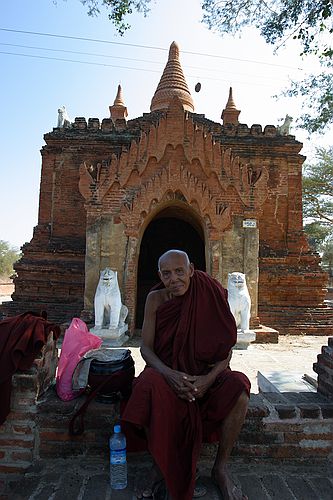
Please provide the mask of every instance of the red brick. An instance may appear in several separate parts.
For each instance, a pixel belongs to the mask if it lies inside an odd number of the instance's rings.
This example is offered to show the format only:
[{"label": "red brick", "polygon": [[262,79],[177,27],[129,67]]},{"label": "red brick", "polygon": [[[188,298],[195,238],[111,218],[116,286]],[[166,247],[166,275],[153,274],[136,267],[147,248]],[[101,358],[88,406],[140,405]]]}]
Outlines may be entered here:
[{"label": "red brick", "polygon": [[33,457],[33,453],[32,450],[23,450],[21,451],[13,451],[11,452],[11,456],[12,460],[20,460],[28,462],[32,462]]},{"label": "red brick", "polygon": [[32,439],[26,440],[10,438],[5,439],[1,438],[0,439],[0,447],[7,447],[26,448],[30,448],[32,445],[33,441]]},{"label": "red brick", "polygon": [[0,473],[6,473],[4,474],[11,473],[21,473],[27,469],[28,465],[28,464],[23,465],[4,464],[0,464]]},{"label": "red brick", "polygon": [[95,439],[95,433],[87,432],[80,436],[70,436],[67,429],[62,432],[44,431],[40,432],[40,440],[44,440],[48,442],[53,441],[69,441],[78,442],[83,441],[87,442],[92,441]]}]

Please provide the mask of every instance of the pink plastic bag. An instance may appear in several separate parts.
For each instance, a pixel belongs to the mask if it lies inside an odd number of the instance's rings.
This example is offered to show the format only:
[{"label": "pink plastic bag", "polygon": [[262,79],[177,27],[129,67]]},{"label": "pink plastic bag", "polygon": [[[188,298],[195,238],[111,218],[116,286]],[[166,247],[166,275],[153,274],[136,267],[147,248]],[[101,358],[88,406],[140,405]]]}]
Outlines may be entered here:
[{"label": "pink plastic bag", "polygon": [[100,348],[103,339],[89,332],[86,324],[78,318],[73,318],[69,327],[65,332],[58,367],[56,379],[56,388],[59,398],[65,401],[71,400],[80,395],[84,389],[79,391],[72,391],[72,376],[77,364],[85,353],[90,350]]}]

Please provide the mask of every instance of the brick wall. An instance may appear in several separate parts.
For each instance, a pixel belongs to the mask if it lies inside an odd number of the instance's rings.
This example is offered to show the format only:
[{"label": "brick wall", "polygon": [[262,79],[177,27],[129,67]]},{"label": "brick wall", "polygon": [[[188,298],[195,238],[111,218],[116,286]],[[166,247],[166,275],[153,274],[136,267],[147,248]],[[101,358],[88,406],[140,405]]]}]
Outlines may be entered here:
[{"label": "brick wall", "polygon": [[39,431],[36,423],[37,409],[37,400],[43,396],[54,381],[55,373],[58,359],[56,345],[51,332],[40,354],[35,360],[32,367],[26,371],[18,372],[13,376],[12,383],[11,410],[5,422],[0,427],[0,472],[11,473],[19,472],[29,467],[35,458],[39,448]]},{"label": "brick wall", "polygon": [[328,346],[323,346],[321,353],[317,357],[317,363],[314,362],[313,369],[318,375],[318,392],[326,396],[333,401],[333,337],[328,338]]}]

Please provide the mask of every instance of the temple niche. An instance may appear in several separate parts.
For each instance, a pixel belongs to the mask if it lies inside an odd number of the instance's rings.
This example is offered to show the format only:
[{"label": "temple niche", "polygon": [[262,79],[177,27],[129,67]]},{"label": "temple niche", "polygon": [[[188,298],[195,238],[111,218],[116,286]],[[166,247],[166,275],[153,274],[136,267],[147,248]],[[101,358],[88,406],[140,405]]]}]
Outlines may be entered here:
[{"label": "temple niche", "polygon": [[100,271],[108,266],[117,271],[122,300],[129,310],[128,321],[130,334],[141,328],[146,294],[157,281],[157,260],[160,254],[171,247],[187,251],[196,268],[205,270],[227,287],[228,273],[237,271],[245,274],[251,298],[251,328],[258,328],[260,324],[276,329],[281,334],[333,334],[332,319],[324,304],[327,276],[320,268],[318,255],[311,252],[302,228],[302,164],[305,158],[300,153],[302,146],[292,135],[280,135],[274,125],[247,125],[239,122],[240,111],[236,107],[231,89],[221,116],[222,122],[216,123],[194,112],[194,104],[180,64],[178,45],[172,42],[168,61],[151,102],[151,110],[138,118],[127,120],[128,113],[120,85],[108,118],[102,119],[77,117],[70,127],[58,127],[44,136],[38,224],[30,243],[24,245],[22,258],[16,265],[15,291],[12,302],[3,305],[2,310],[11,315],[28,310],[46,310],[51,320],[66,323],[75,315],[93,324],[93,302]]}]

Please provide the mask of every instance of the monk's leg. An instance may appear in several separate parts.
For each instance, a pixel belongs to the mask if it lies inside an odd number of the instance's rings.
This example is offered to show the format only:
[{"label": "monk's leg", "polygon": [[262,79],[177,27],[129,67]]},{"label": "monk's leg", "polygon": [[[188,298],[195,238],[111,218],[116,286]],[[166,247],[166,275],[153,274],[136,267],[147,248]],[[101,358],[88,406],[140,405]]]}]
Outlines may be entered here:
[{"label": "monk's leg", "polygon": [[155,462],[153,462],[152,466],[149,471],[145,471],[145,477],[141,478],[140,482],[135,489],[136,497],[139,499],[152,498],[153,493],[158,486],[162,481],[163,477],[160,470]]},{"label": "monk's leg", "polygon": [[240,432],[244,422],[247,410],[249,398],[247,392],[242,392],[233,408],[223,421],[220,430],[220,438],[218,451],[212,471],[212,477],[217,484],[224,500],[240,500],[248,498],[243,496],[241,490],[235,486],[228,471],[227,464],[234,444]]},{"label": "monk's leg", "polygon": [[[158,484],[162,481],[163,477],[161,472],[158,466],[154,460],[153,461],[152,465],[144,480],[140,481],[140,485],[136,487],[136,497],[139,499],[152,498],[153,493]],[[144,426],[145,433],[148,439],[149,429]]]}]

